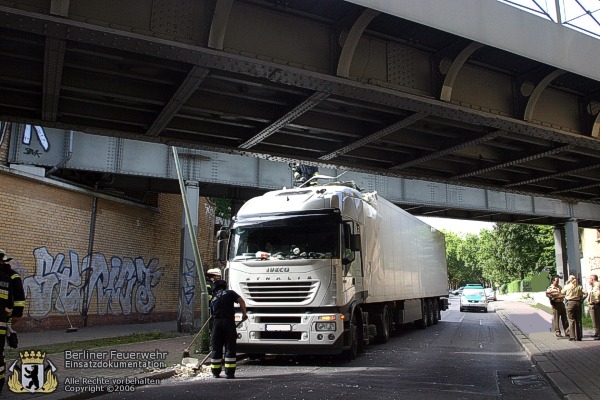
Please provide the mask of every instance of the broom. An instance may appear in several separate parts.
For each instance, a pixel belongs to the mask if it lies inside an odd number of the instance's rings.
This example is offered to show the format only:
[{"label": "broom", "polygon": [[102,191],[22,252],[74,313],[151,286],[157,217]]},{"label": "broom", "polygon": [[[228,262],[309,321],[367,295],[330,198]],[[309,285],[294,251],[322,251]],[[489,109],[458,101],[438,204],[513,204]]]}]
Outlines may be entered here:
[{"label": "broom", "polygon": [[213,319],[212,315],[211,315],[200,329],[188,346],[183,352],[182,358],[189,358],[190,353],[189,352],[190,347],[191,347],[200,334],[211,320]]},{"label": "broom", "polygon": [[58,298],[60,302],[66,317],[70,326],[71,327],[67,328],[66,333],[70,333],[77,332],[78,330],[78,328],[73,326],[67,312],[65,307],[60,296],[60,292],[58,295]]}]

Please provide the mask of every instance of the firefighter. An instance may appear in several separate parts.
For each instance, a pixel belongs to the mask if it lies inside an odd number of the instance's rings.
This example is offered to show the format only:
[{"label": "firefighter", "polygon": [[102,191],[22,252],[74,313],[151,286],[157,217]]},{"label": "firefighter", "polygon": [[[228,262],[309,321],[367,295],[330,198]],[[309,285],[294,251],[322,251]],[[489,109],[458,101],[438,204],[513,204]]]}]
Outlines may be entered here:
[{"label": "firefighter", "polygon": [[[242,313],[242,321],[247,320],[246,303],[235,291],[227,289],[227,282],[223,280],[217,280],[214,284],[213,293],[213,297],[210,304],[211,308],[211,313],[214,321],[211,336],[211,370],[213,377],[218,378],[222,370],[223,360],[226,379],[235,379],[236,361],[236,349],[237,331],[234,317],[235,313],[234,308],[234,303],[239,303]],[[223,354],[223,347],[225,347],[225,354]]]},{"label": "firefighter", "polygon": [[212,294],[214,283],[218,280],[220,280],[222,276],[221,272],[219,268],[212,268],[208,270],[207,271],[205,277],[206,280],[207,292],[209,296],[209,302],[212,298]]},{"label": "firefighter", "polygon": [[2,390],[6,379],[6,366],[4,356],[5,341],[8,324],[9,319],[10,321],[12,310],[12,299],[11,278],[4,272],[0,270],[0,394]]},{"label": "firefighter", "polygon": [[25,294],[21,277],[11,266],[9,262],[13,259],[7,256],[5,250],[0,249],[0,270],[9,276],[13,298],[13,310],[11,319],[8,321],[9,325],[14,324],[22,317],[25,304]]}]

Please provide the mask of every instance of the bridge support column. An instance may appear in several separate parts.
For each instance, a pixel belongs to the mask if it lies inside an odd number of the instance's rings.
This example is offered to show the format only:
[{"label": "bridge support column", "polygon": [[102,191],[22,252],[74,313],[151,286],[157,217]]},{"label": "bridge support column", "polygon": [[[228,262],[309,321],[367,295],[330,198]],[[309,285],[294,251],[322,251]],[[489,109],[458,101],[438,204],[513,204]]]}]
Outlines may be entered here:
[{"label": "bridge support column", "polygon": [[177,326],[178,332],[191,333],[194,328],[194,305],[197,295],[200,294],[200,290],[196,291],[197,282],[201,282],[197,277],[193,245],[190,238],[197,235],[190,235],[190,229],[197,233],[198,225],[199,193],[198,181],[185,181],[185,195],[187,200],[191,222],[190,226],[184,210],[182,218],[181,237],[180,266],[180,287]]},{"label": "bridge support column", "polygon": [[566,278],[568,278],[568,268],[567,251],[565,239],[565,228],[562,224],[554,227],[554,242],[555,246],[556,268],[556,275],[560,276],[561,280],[560,284],[563,285]]},{"label": "bridge support column", "polygon": [[565,223],[566,239],[567,251],[567,255],[569,270],[569,275],[575,275],[578,279],[581,284],[581,266],[580,257],[581,259],[578,225],[576,219],[570,219]]}]

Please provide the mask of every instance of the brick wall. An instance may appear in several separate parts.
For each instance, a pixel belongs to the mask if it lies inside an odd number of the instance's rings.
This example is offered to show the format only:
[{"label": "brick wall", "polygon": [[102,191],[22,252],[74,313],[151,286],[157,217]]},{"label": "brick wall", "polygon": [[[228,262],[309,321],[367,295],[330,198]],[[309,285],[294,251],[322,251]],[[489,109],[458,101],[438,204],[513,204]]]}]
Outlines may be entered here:
[{"label": "brick wall", "polygon": [[[0,203],[0,246],[14,259],[11,263],[21,274],[28,297],[24,317],[16,327],[20,331],[29,331],[68,327],[65,309],[75,326],[83,327],[82,312],[87,309],[87,325],[166,320],[176,320],[178,308],[181,224],[182,218],[182,203],[180,195],[159,194],[157,207],[144,207],[115,199],[97,198],[92,257],[87,257],[92,219],[93,199],[91,194],[28,179],[12,174],[5,168],[0,173],[2,196]],[[200,198],[198,239],[204,270],[214,266],[214,206],[208,199]],[[195,310],[199,310],[199,295],[198,291]],[[89,294],[85,284],[89,279]]]}]

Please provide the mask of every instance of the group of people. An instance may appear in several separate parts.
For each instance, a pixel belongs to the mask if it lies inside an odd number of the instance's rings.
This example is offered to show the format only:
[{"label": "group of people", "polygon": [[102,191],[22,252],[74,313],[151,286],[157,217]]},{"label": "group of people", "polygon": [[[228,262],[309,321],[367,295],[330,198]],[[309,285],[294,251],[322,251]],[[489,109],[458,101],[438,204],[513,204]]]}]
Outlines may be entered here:
[{"label": "group of people", "polygon": [[206,276],[210,302],[210,310],[212,321],[212,325],[210,342],[211,348],[211,370],[213,377],[218,378],[224,368],[226,379],[234,379],[235,377],[237,355],[236,352],[237,330],[235,319],[235,303],[238,303],[242,312],[242,321],[247,320],[247,313],[245,301],[235,291],[227,289],[227,282],[222,279],[221,271],[218,268],[208,269]]},{"label": "group of people", "polygon": [[588,301],[589,312],[592,322],[594,332],[592,336],[594,340],[600,340],[600,283],[597,275],[593,274],[588,278],[589,285],[586,291],[578,282],[574,275],[570,275],[563,289],[559,283],[559,277],[555,276],[546,292],[546,294],[550,300],[553,311],[553,329],[557,337],[562,337],[561,330],[561,324],[566,337],[567,335],[570,341],[581,340],[583,336],[581,323],[584,299]]},{"label": "group of people", "polygon": [[25,295],[21,277],[17,272],[13,270],[10,264],[11,258],[7,256],[6,251],[0,249],[0,394],[2,391],[6,378],[6,368],[4,354],[5,345],[8,341],[9,346],[15,348],[18,346],[17,333],[11,328],[23,314],[23,310],[25,305]]}]

